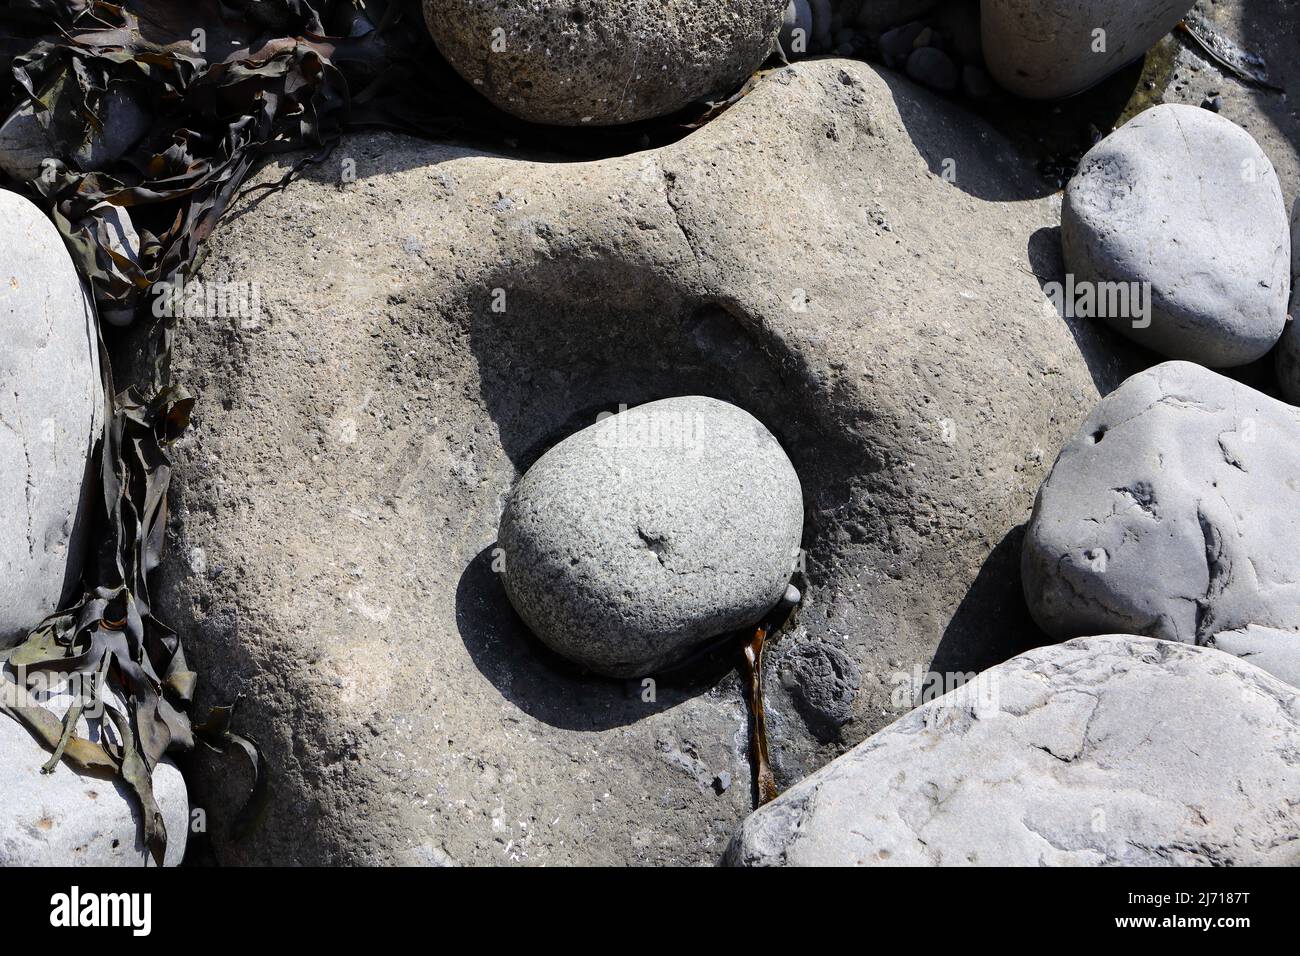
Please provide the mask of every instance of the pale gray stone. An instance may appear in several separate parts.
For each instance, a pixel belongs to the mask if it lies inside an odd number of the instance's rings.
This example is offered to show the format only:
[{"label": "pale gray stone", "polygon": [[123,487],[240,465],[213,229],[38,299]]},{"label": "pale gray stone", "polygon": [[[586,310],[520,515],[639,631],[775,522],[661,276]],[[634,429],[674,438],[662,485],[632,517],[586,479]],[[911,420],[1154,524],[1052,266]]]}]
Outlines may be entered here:
[{"label": "pale gray stone", "polygon": [[981,31],[988,68],[1001,87],[1028,99],[1057,99],[1084,91],[1140,57],[1181,20],[1194,3],[1189,0],[981,0]]},{"label": "pale gray stone", "polygon": [[31,202],[12,192],[0,190],[0,332],[5,346],[0,352],[0,642],[13,641],[57,609],[62,599],[70,597],[81,571],[84,520],[93,483],[87,482],[94,446],[100,437],[104,403],[94,316],[86,290],[56,228]]},{"label": "pale gray stone", "polygon": [[1296,689],[1243,661],[1221,652],[1126,635],[1108,635],[1037,649],[984,672],[976,680],[915,710],[748,817],[731,842],[725,859],[732,865],[845,866],[872,865],[1017,866],[1295,865],[1300,862],[1300,812],[1294,799],[1300,788],[1300,701]]},{"label": "pale gray stone", "polygon": [[1036,621],[1057,639],[1122,631],[1189,643],[1207,644],[1219,633],[1253,625],[1300,632],[1300,554],[1295,545],[1300,528],[1300,411],[1238,382],[1190,363],[1169,362],[1135,375],[1102,402],[1063,449],[1038,495],[1021,554],[1025,595]]},{"label": "pale gray stone", "polygon": [[[40,772],[50,755],[23,725],[0,712],[0,867],[29,866],[73,866],[118,867],[152,865],[152,859],[144,842],[138,806],[126,785],[117,779],[78,772],[63,761],[50,775]],[[154,793],[169,836],[163,865],[176,867],[184,857],[189,827],[189,805],[184,778],[170,758],[164,758],[153,772]],[[119,739],[111,722],[96,714],[92,719],[80,718],[77,734],[97,743],[103,734],[115,742]],[[73,698],[58,692],[40,695],[45,706],[61,718]],[[10,702],[14,686],[7,675],[2,690]],[[121,697],[112,693],[114,706],[123,707]]]},{"label": "pale gray stone", "polygon": [[1294,686],[1300,687],[1300,631],[1291,630],[1286,631],[1252,625],[1240,629],[1220,632],[1213,638],[1213,645],[1220,650],[1249,661],[1253,664]]},{"label": "pale gray stone", "polygon": [[1237,366],[1257,360],[1270,352],[1284,329],[1289,285],[1290,237],[1280,184],[1271,162],[1247,132],[1225,118],[1194,106],[1167,104],[1143,112],[1088,151],[1067,189],[1062,211],[1062,236],[1066,265],[1079,282],[1150,283],[1151,315],[1111,315],[1104,318],[1119,332],[1167,357],[1195,361],[1211,367]]},{"label": "pale gray stone", "polygon": [[787,0],[624,0],[577,5],[565,0],[424,0],[425,20],[440,51],[466,80],[501,109],[530,121],[561,125],[614,125],[665,115],[700,99],[728,94],[756,69],[774,48]]},{"label": "pale gray stone", "polygon": [[656,401],[609,416],[562,441],[533,465],[514,488],[502,518],[498,541],[504,552],[506,590],[517,611],[539,638],[565,657],[601,673],[626,677],[647,675],[677,662],[708,639],[755,623],[782,599],[795,568],[803,525],[802,488],[793,466],[773,435],[747,411],[710,398],[694,396]]}]

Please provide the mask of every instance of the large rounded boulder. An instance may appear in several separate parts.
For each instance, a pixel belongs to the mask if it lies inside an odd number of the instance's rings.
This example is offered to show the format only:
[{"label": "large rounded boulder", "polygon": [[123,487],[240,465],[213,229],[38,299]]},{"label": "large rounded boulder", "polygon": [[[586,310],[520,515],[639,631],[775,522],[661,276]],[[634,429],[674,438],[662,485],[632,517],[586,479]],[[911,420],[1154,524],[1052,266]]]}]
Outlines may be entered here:
[{"label": "large rounded boulder", "polygon": [[1177,24],[1193,5],[1189,0],[981,0],[981,30],[989,70],[1003,88],[1028,99],[1058,99],[1082,92],[1139,58]]},{"label": "large rounded boulder", "polygon": [[1121,631],[1188,643],[1213,644],[1220,634],[1254,626],[1271,630],[1275,643],[1300,634],[1300,564],[1294,543],[1300,534],[1300,411],[1238,382],[1190,363],[1169,362],[1135,375],[1102,401],[1062,452],[1038,494],[1022,553],[1025,595],[1034,618],[1055,639]]},{"label": "large rounded boulder", "polygon": [[561,655],[601,672],[617,676],[640,676],[677,662],[705,640],[758,621],[781,597],[794,570],[803,526],[802,490],[793,466],[773,435],[752,415],[733,405],[701,396],[657,401],[607,417],[558,444],[529,469],[512,493],[501,523],[500,544],[504,551],[506,591],[516,609],[537,635]]},{"label": "large rounded boulder", "polygon": [[[1062,235],[1066,265],[1080,285],[1088,284],[1095,299],[1093,314],[1133,340],[1168,357],[1220,368],[1246,364],[1265,356],[1279,340],[1286,321],[1290,263],[1290,237],[1284,200],[1275,168],[1248,132],[1230,121],[1205,109],[1168,103],[1143,112],[1089,150],[1067,189],[1062,211]],[[1103,305],[1113,288],[1129,288],[1131,301],[1150,296],[1146,307],[1117,309]]]},{"label": "large rounded boulder", "polygon": [[104,399],[99,365],[97,333],[90,300],[57,230],[33,203],[14,193],[0,190],[0,358],[0,643],[12,642],[53,611],[73,589],[80,573],[83,518],[88,471],[101,429]]},{"label": "large rounded boulder", "polygon": [[615,125],[669,114],[699,99],[730,92],[755,70],[770,53],[781,26],[786,0],[581,0],[424,0],[425,20],[440,51],[465,79],[503,110],[530,121],[562,125]]}]

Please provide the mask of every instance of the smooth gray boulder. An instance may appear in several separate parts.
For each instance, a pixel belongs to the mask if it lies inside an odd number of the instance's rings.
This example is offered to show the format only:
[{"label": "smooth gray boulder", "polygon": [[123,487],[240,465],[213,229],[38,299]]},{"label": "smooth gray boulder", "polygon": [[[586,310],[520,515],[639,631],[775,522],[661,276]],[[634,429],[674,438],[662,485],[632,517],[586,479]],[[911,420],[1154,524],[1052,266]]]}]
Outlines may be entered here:
[{"label": "smooth gray boulder", "polygon": [[812,48],[814,23],[813,12],[808,0],[790,0],[783,14],[779,37],[782,49],[788,58],[793,59],[807,55]]},{"label": "smooth gray boulder", "polygon": [[130,86],[119,84],[109,88],[102,129],[89,131],[81,142],[73,145],[71,155],[62,156],[36,113],[34,105],[30,100],[17,106],[0,127],[0,169],[18,180],[33,181],[41,174],[43,164],[47,158],[55,157],[69,161],[84,171],[99,170],[118,159],[134,146],[149,129],[150,116],[139,93]]},{"label": "smooth gray boulder", "polygon": [[[50,775],[40,772],[50,755],[26,729],[11,717],[0,712],[0,867],[31,866],[75,866],[118,867],[152,865],[152,859],[144,843],[138,806],[122,781],[79,772],[63,762]],[[190,822],[190,812],[185,782],[177,766],[165,757],[153,771],[154,796],[162,813],[168,836],[164,865],[177,866],[183,860]],[[76,734],[98,743],[104,733],[111,740],[118,740],[112,724],[97,716],[89,720],[82,716]],[[57,693],[40,695],[46,707],[62,719],[72,699],[68,693]],[[6,674],[0,683],[7,702],[15,702],[13,679]],[[116,706],[122,707],[121,697],[112,696]]]},{"label": "smooth gray boulder", "polygon": [[35,205],[15,193],[0,190],[0,339],[5,345],[0,351],[0,643],[9,643],[25,634],[69,597],[79,577],[82,561],[82,520],[89,492],[86,479],[102,426],[104,400],[93,311],[82,282],[56,228]]},{"label": "smooth gray boulder", "polygon": [[708,639],[757,622],[781,598],[795,569],[803,526],[803,499],[798,474],[774,436],[747,411],[715,399],[693,396],[656,401],[610,416],[560,442],[529,468],[510,496],[500,523],[499,544],[503,551],[505,588],[516,610],[536,635],[561,655],[601,673],[627,677],[648,675],[676,663]]},{"label": "smooth gray boulder", "polygon": [[1066,191],[1062,212],[1062,240],[1067,268],[1079,283],[1147,283],[1150,289],[1149,315],[1132,308],[1099,317],[1131,339],[1166,356],[1216,367],[1238,366],[1264,357],[1278,341],[1285,323],[1289,282],[1290,238],[1281,186],[1271,162],[1246,130],[1207,110],[1169,103],[1143,112],[1088,151]]},{"label": "smooth gray boulder", "polygon": [[529,121],[561,125],[615,125],[666,115],[700,99],[729,93],[756,69],[774,48],[787,0],[623,0],[575,6],[567,0],[424,0],[424,16],[437,47],[462,77],[500,108]]},{"label": "smooth gray boulder", "polygon": [[1162,37],[1171,31],[1195,4],[1189,0],[981,0],[981,30],[988,69],[1005,90],[1029,99],[1058,99],[1084,91],[1144,55]]},{"label": "smooth gray boulder", "polygon": [[748,817],[730,843],[725,860],[732,865],[848,866],[867,865],[1023,866],[1294,865],[1300,862],[1300,812],[1294,798],[1300,791],[1300,699],[1295,688],[1228,654],[1129,635],[1108,635],[1037,649],[987,671],[974,681],[913,711]]},{"label": "smooth gray boulder", "polygon": [[1136,633],[1187,643],[1205,644],[1222,632],[1254,625],[1290,632],[1300,632],[1300,481],[1300,411],[1235,381],[1193,364],[1173,361],[1139,373],[1105,398],[1063,450],[1039,491],[1022,549],[1024,592],[1034,619],[1056,639],[1110,632]]}]

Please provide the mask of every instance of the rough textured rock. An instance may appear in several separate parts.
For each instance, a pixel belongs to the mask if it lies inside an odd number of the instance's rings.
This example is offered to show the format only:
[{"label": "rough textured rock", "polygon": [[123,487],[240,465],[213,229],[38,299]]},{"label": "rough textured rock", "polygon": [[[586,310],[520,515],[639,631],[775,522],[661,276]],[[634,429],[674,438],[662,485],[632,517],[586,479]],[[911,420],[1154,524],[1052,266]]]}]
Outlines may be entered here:
[{"label": "rough textured rock", "polygon": [[1242,365],[1263,357],[1276,344],[1285,324],[1289,283],[1290,241],[1285,204],[1273,165],[1246,131],[1208,110],[1169,103],[1144,111],[1089,151],[1067,189],[1062,216],[1062,235],[1066,264],[1081,282],[1150,282],[1152,303],[1151,316],[1107,316],[1113,328],[1166,356],[1218,367]]},{"label": "rough textured rock", "polygon": [[[192,793],[209,812],[215,853],[223,862],[429,860],[434,849],[461,863],[714,863],[749,805],[746,707],[732,665],[652,687],[577,675],[526,633],[491,566],[502,504],[514,482],[546,449],[606,411],[675,395],[707,395],[743,407],[771,429],[796,467],[805,493],[806,602],[766,657],[773,758],[785,786],[900,714],[893,691],[912,669],[979,670],[1039,641],[1019,592],[1016,535],[1054,451],[1099,397],[1123,379],[1121,338],[1053,314],[1033,274],[1054,275],[1056,210],[1029,165],[985,125],[899,76],[829,58],[778,71],[707,127],[665,148],[588,163],[532,162],[390,136],[354,136],[336,154],[355,163],[357,181],[341,183],[331,167],[237,209],[213,239],[202,280],[259,283],[260,322],[196,321],[179,338],[175,374],[199,394],[195,430],[176,447],[171,540],[158,593],[162,616],[181,630],[208,700],[246,693],[238,718],[277,766],[276,798],[258,835],[237,845],[225,835],[226,765],[199,766]],[[805,692],[852,715],[832,743],[819,740],[776,671],[787,649],[810,641],[838,649],[860,669],[860,681]]]},{"label": "rough textured rock", "polygon": [[727,861],[734,865],[848,866],[853,865],[1105,866],[1294,865],[1300,862],[1300,813],[1294,799],[1300,788],[1300,700],[1296,690],[1253,666],[1219,652],[1124,635],[1086,638],[1026,653],[908,715],[747,818],[728,848]]},{"label": "rough textured rock", "polygon": [[[106,867],[152,865],[152,858],[144,845],[138,808],[127,787],[120,781],[77,772],[65,763],[48,776],[40,772],[50,754],[15,720],[0,713],[0,867],[29,866],[85,866]],[[153,790],[169,834],[165,865],[178,866],[185,854],[189,825],[189,806],[184,778],[170,759],[165,758],[154,771]],[[103,730],[116,740],[116,730],[102,727],[100,719],[80,719],[77,734],[97,742]],[[62,718],[71,699],[67,694],[45,695],[48,708]]]},{"label": "rough textured rock", "polygon": [[581,0],[424,0],[425,17],[437,47],[460,74],[499,107],[526,120],[563,125],[612,125],[666,115],[700,99],[729,93],[755,71],[771,51],[781,26],[785,0]]},{"label": "rough textured rock", "polygon": [[1194,4],[1191,0],[981,0],[981,31],[988,69],[1001,86],[1012,93],[1030,99],[1059,99],[1085,90],[1140,57],[1175,26]]},{"label": "rough textured rock", "polygon": [[1300,632],[1300,558],[1293,544],[1300,531],[1300,411],[1228,378],[1189,363],[1170,362],[1135,375],[1101,403],[1063,450],[1038,495],[1023,548],[1023,581],[1031,612],[1045,631],[1058,638],[1122,631],[1189,643],[1209,643],[1218,633],[1253,625]]},{"label": "rough textured rock", "polygon": [[504,585],[515,609],[538,637],[564,657],[608,676],[641,677],[678,663],[707,640],[758,622],[781,598],[796,567],[804,517],[800,481],[783,449],[763,424],[743,409],[709,398],[690,396],[660,400],[611,415],[563,440],[534,464],[511,492],[499,529]]},{"label": "rough textured rock", "polygon": [[0,643],[10,643],[57,609],[62,598],[69,596],[80,574],[85,481],[102,424],[103,400],[97,339],[92,310],[79,276],[55,227],[31,202],[12,192],[0,190],[0,334],[5,346],[0,352]]}]

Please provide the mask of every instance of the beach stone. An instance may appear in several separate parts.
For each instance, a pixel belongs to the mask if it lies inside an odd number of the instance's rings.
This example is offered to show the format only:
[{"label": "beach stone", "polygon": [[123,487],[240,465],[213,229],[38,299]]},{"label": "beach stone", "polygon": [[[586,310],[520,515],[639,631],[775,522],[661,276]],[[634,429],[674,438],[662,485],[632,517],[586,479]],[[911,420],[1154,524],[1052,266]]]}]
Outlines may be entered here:
[{"label": "beach stone", "polygon": [[1195,4],[1187,0],[981,0],[981,34],[988,68],[1001,87],[1027,99],[1060,99],[1085,90],[1139,58],[1174,27]]},{"label": "beach stone", "polygon": [[863,0],[856,18],[856,24],[871,31],[879,31],[914,19],[930,12],[938,4],[938,0]]},{"label": "beach stone", "polygon": [[1300,863],[1300,813],[1294,798],[1300,790],[1300,699],[1295,688],[1226,653],[1127,635],[1088,637],[1027,652],[907,715],[749,816],[730,843],[725,862],[742,866],[1168,866],[1289,865]]},{"label": "beach stone", "polygon": [[438,49],[468,82],[501,109],[530,121],[560,125],[615,125],[666,115],[700,99],[726,95],[751,75],[772,50],[782,24],[786,0],[584,0],[576,4],[566,0],[424,0],[425,19]]},{"label": "beach stone", "polygon": [[1035,620],[1055,639],[1123,631],[1187,643],[1208,644],[1220,633],[1253,625],[1300,633],[1300,555],[1294,546],[1300,527],[1300,411],[1226,377],[1190,363],[1170,362],[1137,374],[1104,399],[1063,450],[1039,492],[1022,550],[1024,592]]},{"label": "beach stone", "polygon": [[[23,725],[0,712],[0,867],[41,866],[137,867],[154,863],[143,839],[139,809],[127,786],[117,779],[78,772],[64,761],[49,775],[40,772],[50,755]],[[153,773],[154,796],[164,820],[169,839],[163,865],[178,866],[184,857],[189,828],[189,805],[184,778],[170,758],[163,758]],[[77,734],[98,743],[102,733],[117,741],[116,728],[99,717],[81,717]],[[62,719],[72,699],[69,694],[41,694],[43,704]],[[6,674],[2,681],[12,690],[12,679]],[[121,697],[113,695],[116,705],[122,707]]]},{"label": "beach stone", "polygon": [[1120,333],[1166,356],[1216,367],[1240,366],[1265,356],[1278,341],[1285,323],[1289,282],[1290,241],[1285,204],[1273,165],[1248,133],[1223,117],[1195,107],[1168,104],[1141,113],[1088,152],[1067,188],[1062,213],[1062,236],[1066,265],[1080,282],[1151,283],[1151,316],[1112,315],[1106,319]]},{"label": "beach stone", "polygon": [[14,642],[56,609],[76,588],[82,565],[83,531],[90,489],[86,480],[102,425],[104,404],[95,321],[87,292],[56,228],[33,203],[15,193],[0,190],[0,333],[6,346],[0,352],[0,643]]},{"label": "beach stone", "polygon": [[906,71],[909,77],[926,86],[941,92],[954,92],[960,84],[960,73],[950,57],[937,47],[922,47],[913,51],[907,60]]},{"label": "beach stone", "polygon": [[74,145],[71,156],[60,155],[46,129],[41,123],[30,100],[17,106],[0,127],[0,169],[17,180],[32,181],[38,177],[47,158],[56,157],[70,162],[83,171],[100,170],[125,155],[148,131],[151,117],[141,94],[127,84],[114,84],[108,89],[102,128],[90,130],[82,141]]},{"label": "beach stone", "polygon": [[803,526],[802,490],[795,469],[773,435],[747,411],[713,399],[693,396],[661,400],[614,414],[566,439],[543,455],[517,484],[504,511],[498,536],[505,563],[504,584],[515,609],[538,637],[563,656],[600,673],[637,678],[672,665],[708,639],[755,623],[781,599],[795,569]]},{"label": "beach stone", "polygon": [[814,40],[813,25],[813,13],[808,0],[791,0],[783,15],[780,36],[781,47],[788,57],[793,58],[805,56],[810,52]]}]

